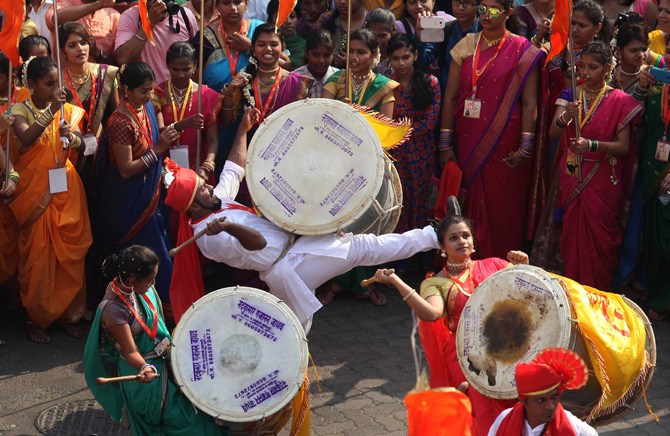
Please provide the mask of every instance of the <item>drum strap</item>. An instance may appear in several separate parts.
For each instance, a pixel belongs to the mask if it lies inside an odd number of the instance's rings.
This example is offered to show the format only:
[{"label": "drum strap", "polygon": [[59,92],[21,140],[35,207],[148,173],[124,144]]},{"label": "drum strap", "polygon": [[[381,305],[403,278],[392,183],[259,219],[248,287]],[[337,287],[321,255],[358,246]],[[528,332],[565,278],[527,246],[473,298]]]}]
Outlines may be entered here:
[{"label": "drum strap", "polygon": [[271,267],[276,265],[280,260],[282,260],[295,243],[297,239],[295,234],[291,233],[285,231],[285,232],[289,237],[284,246],[281,253],[280,254],[276,260],[272,263]]}]

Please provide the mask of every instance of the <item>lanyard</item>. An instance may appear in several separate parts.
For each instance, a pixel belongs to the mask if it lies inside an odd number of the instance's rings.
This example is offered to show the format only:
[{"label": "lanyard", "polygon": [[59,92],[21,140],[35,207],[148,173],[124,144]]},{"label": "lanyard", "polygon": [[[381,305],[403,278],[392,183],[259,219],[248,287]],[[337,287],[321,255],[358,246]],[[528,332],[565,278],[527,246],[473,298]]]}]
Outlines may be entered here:
[{"label": "lanyard", "polygon": [[68,87],[70,90],[76,103],[80,108],[84,109],[84,115],[87,119],[89,130],[90,128],[91,122],[94,111],[96,98],[96,85],[94,76],[92,71],[90,72],[91,76],[91,81],[92,85],[89,109],[88,113],[84,108],[77,91],[76,92],[74,88],[68,71],[66,70],[65,76]]},{"label": "lanyard", "polygon": [[477,66],[479,61],[479,57],[481,49],[481,45],[482,33],[479,34],[476,45],[475,54],[473,55],[472,80],[472,95],[474,99],[477,91],[477,81],[483,74],[490,64],[495,60],[504,44],[508,36],[508,31],[506,30],[501,40],[496,49],[494,56],[490,58],[482,68],[481,70],[477,70]]},{"label": "lanyard", "polygon": [[131,311],[134,316],[138,322],[142,327],[146,333],[150,336],[150,338],[155,340],[157,335],[158,317],[157,311],[156,309],[148,297],[144,294],[142,294],[142,297],[148,305],[152,311],[154,318],[153,325],[151,331],[142,318],[138,314],[135,309],[128,301],[124,296],[116,284],[116,277],[112,282],[112,286],[114,291],[118,297],[122,300]]},{"label": "lanyard", "polygon": [[263,121],[279,85],[282,75],[282,70],[280,67],[279,69],[273,85],[265,104],[261,111],[262,98],[258,82],[258,74],[254,78],[254,83],[255,101],[257,109],[261,112],[259,123],[263,122]]},{"label": "lanyard", "polygon": [[148,116],[146,110],[146,106],[144,106],[145,122],[141,121],[137,112],[128,102],[127,100],[124,100],[125,105],[134,117],[143,134],[147,140],[149,149],[153,149],[153,144],[152,142],[153,134],[150,121],[148,120]]},{"label": "lanyard", "polygon": [[189,100],[191,94],[193,82],[192,80],[189,80],[189,83],[185,98],[184,99],[180,116],[177,116],[177,109],[175,104],[175,100],[173,96],[172,90],[171,79],[168,79],[168,91],[173,111],[174,119],[174,123],[179,122],[184,119],[187,101],[189,101],[189,110],[192,103]]},{"label": "lanyard", "polygon": [[[54,156],[57,168],[61,166],[58,158],[58,153],[54,147],[55,144],[57,144],[56,137],[58,130],[58,122],[55,116],[52,122],[45,130],[42,134],[47,133],[51,147],[54,152]],[[28,100],[29,106],[33,113],[36,122],[39,117],[40,113],[34,104],[31,96]]]},{"label": "lanyard", "polygon": [[668,109],[668,105],[669,89],[668,85],[664,85],[663,102],[663,109],[664,131],[664,141],[666,141],[668,124],[670,123],[670,112]]},{"label": "lanyard", "polygon": [[584,86],[583,84],[581,91],[581,99],[584,104],[584,111],[586,111],[586,116],[582,121],[582,110],[580,110],[578,116],[580,131],[589,119],[595,112],[603,96],[607,86],[604,86],[599,93],[591,108],[589,110],[586,106],[585,93]]},{"label": "lanyard", "polygon": [[[221,22],[221,27],[222,37],[224,44],[226,48],[227,55],[231,72],[231,77],[236,77],[236,72],[237,62],[239,54],[236,50],[232,50],[236,53],[232,56],[231,51],[227,43],[227,39],[225,29],[222,20]],[[238,34],[243,34],[244,30],[245,32],[246,24],[244,18],[243,20]]]}]

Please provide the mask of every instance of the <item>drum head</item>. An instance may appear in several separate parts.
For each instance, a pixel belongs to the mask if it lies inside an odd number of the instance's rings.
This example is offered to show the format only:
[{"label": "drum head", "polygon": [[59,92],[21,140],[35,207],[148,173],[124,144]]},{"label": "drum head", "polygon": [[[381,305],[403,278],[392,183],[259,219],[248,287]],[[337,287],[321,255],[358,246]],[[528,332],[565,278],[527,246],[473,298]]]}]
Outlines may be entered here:
[{"label": "drum head", "polygon": [[287,306],[271,294],[252,288],[237,287],[221,289],[204,296],[188,309],[181,319],[174,333],[171,360],[176,383],[189,400],[202,411],[223,421],[236,422],[256,421],[279,411],[293,398],[304,381],[307,365],[307,344],[304,332],[297,318]]},{"label": "drum head", "polygon": [[246,165],[246,176],[249,190],[255,205],[267,219],[284,230],[301,235],[321,235],[335,232],[358,219],[370,207],[382,184],[384,176],[384,157],[381,143],[373,128],[357,110],[341,102],[323,99],[310,99],[292,103],[276,111],[263,122],[254,135],[249,147]]},{"label": "drum head", "polygon": [[490,276],[476,288],[463,310],[458,326],[456,343],[459,364],[468,382],[481,394],[495,399],[512,399],[518,397],[514,377],[516,363],[533,361],[539,352],[548,347],[572,348],[573,337],[570,322],[570,309],[568,300],[557,279],[537,267],[523,265],[505,269]]}]

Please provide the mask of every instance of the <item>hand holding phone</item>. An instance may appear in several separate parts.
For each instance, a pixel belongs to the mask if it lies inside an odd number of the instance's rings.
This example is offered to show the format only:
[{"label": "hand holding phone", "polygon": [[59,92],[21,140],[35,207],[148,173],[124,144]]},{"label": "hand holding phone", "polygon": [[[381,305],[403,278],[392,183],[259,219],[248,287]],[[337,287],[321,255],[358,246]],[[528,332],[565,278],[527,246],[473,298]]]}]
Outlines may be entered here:
[{"label": "hand holding phone", "polygon": [[670,84],[670,71],[668,70],[653,67],[649,69],[649,71],[656,81],[668,84]]}]

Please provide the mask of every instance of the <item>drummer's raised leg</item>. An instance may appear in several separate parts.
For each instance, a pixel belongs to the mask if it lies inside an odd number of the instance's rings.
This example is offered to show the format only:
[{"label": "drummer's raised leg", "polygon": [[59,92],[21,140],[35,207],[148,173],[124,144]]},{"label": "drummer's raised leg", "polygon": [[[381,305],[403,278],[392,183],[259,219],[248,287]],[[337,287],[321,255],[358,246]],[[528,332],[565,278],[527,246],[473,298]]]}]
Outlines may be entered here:
[{"label": "drummer's raised leg", "polygon": [[422,229],[416,229],[400,234],[388,234],[377,236],[373,234],[349,235],[352,239],[350,248],[346,258],[341,258],[313,255],[306,255],[295,268],[296,272],[308,287],[313,290],[328,280],[357,266],[370,266],[407,258],[417,253],[439,248],[436,232],[432,226],[427,226]]}]

